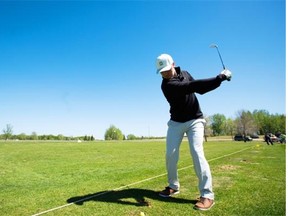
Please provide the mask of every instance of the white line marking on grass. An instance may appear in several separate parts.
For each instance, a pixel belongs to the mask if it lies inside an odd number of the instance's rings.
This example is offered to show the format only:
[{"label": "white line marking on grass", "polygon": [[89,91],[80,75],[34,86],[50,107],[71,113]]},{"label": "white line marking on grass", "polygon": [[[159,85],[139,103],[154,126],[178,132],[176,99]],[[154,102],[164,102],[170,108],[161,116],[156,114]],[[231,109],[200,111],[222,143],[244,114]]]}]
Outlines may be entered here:
[{"label": "white line marking on grass", "polygon": [[[71,203],[70,203],[60,206],[38,213],[31,215],[33,216],[37,216],[60,209],[67,207],[71,205],[79,203],[84,201],[87,200],[104,195],[113,191],[117,191],[134,185],[138,184],[155,179],[163,176],[167,175],[167,172],[162,174],[149,178],[136,182],[117,188],[107,191],[93,195],[89,197],[84,198]],[[214,161],[226,157],[236,154],[249,149],[253,148],[254,146],[253,147],[249,147],[232,153],[215,158],[208,160],[208,162]],[[194,166],[193,164],[179,169],[177,170],[180,171]]]}]

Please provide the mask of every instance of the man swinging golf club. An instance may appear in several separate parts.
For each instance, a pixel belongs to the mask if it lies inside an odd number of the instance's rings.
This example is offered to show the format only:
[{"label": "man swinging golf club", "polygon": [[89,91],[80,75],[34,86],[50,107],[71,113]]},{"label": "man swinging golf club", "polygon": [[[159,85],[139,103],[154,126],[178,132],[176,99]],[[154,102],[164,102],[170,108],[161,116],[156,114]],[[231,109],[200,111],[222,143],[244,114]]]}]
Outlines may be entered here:
[{"label": "man swinging golf club", "polygon": [[168,128],[166,142],[166,165],[168,176],[168,186],[158,194],[163,197],[169,197],[179,193],[180,189],[180,185],[178,177],[177,165],[179,157],[179,148],[185,132],[189,141],[190,152],[193,159],[194,168],[199,181],[198,185],[200,193],[200,200],[195,204],[194,208],[198,210],[209,210],[214,204],[214,194],[212,188],[212,178],[209,165],[204,155],[203,146],[204,128],[205,120],[197,99],[194,93],[204,94],[219,87],[222,81],[226,80],[230,81],[232,75],[230,71],[225,69],[218,75],[212,78],[195,80],[187,71],[182,71],[179,67],[175,67],[175,64],[171,56],[167,54],[161,54],[156,61],[157,73],[160,73],[163,79],[162,81],[161,88],[170,106],[170,111],[171,117],[168,123]]}]

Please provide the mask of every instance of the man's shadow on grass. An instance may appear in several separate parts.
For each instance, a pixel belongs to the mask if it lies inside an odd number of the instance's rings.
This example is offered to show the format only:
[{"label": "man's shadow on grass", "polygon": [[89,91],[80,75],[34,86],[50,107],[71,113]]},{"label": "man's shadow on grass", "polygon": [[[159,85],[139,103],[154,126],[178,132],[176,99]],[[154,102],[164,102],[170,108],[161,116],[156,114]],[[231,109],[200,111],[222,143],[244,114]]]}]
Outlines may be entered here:
[{"label": "man's shadow on grass", "polygon": [[103,191],[91,194],[89,194],[81,196],[72,197],[67,200],[67,203],[73,203],[78,205],[82,205],[86,202],[94,201],[97,202],[107,202],[120,204],[125,205],[144,206],[151,207],[151,203],[150,200],[156,200],[164,202],[180,203],[185,204],[194,204],[198,201],[196,200],[191,200],[180,198],[174,197],[164,198],[160,196],[159,197],[159,193],[151,190],[144,189],[140,189],[130,188],[132,189],[128,189],[113,191]]}]

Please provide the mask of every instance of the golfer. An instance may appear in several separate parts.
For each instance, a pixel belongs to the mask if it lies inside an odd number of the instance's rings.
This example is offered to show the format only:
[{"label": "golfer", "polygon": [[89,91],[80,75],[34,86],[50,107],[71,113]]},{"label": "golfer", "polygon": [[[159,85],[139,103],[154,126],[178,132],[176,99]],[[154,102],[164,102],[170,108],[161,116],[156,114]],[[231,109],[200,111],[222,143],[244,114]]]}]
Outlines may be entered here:
[{"label": "golfer", "polygon": [[191,156],[193,157],[194,168],[199,181],[198,185],[200,193],[200,200],[195,204],[194,208],[198,210],[209,210],[214,204],[214,194],[212,188],[212,178],[209,165],[204,155],[203,146],[205,120],[195,93],[204,94],[215,89],[220,86],[221,82],[225,80],[230,80],[232,75],[229,70],[223,70],[220,74],[213,78],[196,80],[186,71],[182,71],[179,67],[175,67],[175,64],[171,56],[167,54],[158,55],[156,62],[157,72],[161,74],[163,78],[161,88],[170,106],[170,111],[171,117],[168,123],[168,128],[166,142],[166,165],[168,176],[168,186],[158,194],[163,197],[169,197],[179,193],[180,189],[180,185],[178,177],[177,165],[179,157],[179,148],[185,132],[188,138]]}]

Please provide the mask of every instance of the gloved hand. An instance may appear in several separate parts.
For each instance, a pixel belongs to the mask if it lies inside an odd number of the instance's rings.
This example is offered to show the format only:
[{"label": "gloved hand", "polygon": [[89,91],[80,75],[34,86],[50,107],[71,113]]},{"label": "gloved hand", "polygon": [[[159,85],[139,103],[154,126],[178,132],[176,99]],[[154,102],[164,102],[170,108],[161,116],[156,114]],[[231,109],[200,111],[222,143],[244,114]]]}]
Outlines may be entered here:
[{"label": "gloved hand", "polygon": [[231,71],[230,71],[227,69],[223,70],[220,74],[223,76],[224,75],[225,76],[227,81],[230,81],[232,77],[232,75]]}]

